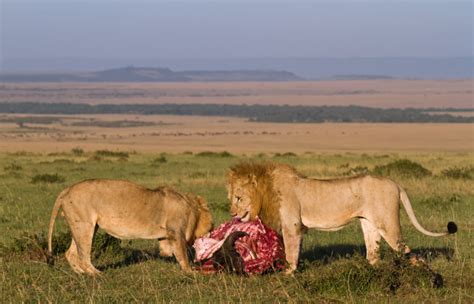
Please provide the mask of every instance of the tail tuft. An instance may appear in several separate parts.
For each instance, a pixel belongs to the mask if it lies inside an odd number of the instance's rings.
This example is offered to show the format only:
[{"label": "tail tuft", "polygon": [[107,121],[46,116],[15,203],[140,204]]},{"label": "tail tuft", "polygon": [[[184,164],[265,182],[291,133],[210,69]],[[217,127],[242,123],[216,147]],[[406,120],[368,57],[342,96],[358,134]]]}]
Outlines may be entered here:
[{"label": "tail tuft", "polygon": [[434,273],[432,279],[432,287],[435,288],[442,288],[444,284],[443,279],[443,278],[440,274],[436,273]]},{"label": "tail tuft", "polygon": [[457,229],[457,225],[453,222],[449,222],[447,226],[447,227],[449,234],[452,234],[456,233],[458,228]]},{"label": "tail tuft", "polygon": [[54,258],[52,254],[50,253],[48,253],[46,259],[47,259],[47,263],[48,265],[53,266],[54,264]]}]

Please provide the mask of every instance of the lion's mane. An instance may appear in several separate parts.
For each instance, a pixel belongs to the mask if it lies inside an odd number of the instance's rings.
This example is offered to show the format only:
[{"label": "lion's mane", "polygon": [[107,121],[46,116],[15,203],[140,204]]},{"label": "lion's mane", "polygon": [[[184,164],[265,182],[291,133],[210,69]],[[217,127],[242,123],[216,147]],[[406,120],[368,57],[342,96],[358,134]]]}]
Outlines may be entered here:
[{"label": "lion's mane", "polygon": [[228,184],[233,184],[236,180],[244,181],[249,184],[253,184],[252,193],[251,195],[252,207],[256,209],[258,215],[265,224],[278,231],[281,231],[281,226],[279,210],[280,210],[280,196],[274,185],[274,172],[277,168],[286,167],[286,169],[297,174],[294,168],[286,165],[271,163],[241,162],[231,167],[228,176]]}]

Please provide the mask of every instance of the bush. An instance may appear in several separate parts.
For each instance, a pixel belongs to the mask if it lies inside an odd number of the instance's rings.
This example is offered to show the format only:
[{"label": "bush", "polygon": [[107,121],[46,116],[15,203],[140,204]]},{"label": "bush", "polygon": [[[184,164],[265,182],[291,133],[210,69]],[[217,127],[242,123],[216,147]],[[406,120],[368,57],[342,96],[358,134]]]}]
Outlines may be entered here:
[{"label": "bush", "polygon": [[196,156],[203,157],[224,157],[222,158],[228,157],[232,157],[234,156],[230,153],[226,151],[218,152],[204,151],[196,154]]},{"label": "bush", "polygon": [[189,173],[189,178],[194,179],[199,178],[203,178],[207,176],[206,174],[207,173],[201,172],[197,171],[199,172],[194,172],[190,174]]},{"label": "bush", "polygon": [[95,152],[95,155],[101,157],[114,157],[123,158],[127,158],[129,157],[129,153],[120,151],[101,150],[100,150],[99,150]]},{"label": "bush", "polygon": [[274,157],[296,157],[297,155],[295,153],[291,152],[286,152],[282,154],[280,153],[276,153],[275,152]]},{"label": "bush", "polygon": [[411,265],[408,258],[392,253],[388,253],[375,267],[370,265],[362,256],[358,255],[353,256],[349,259],[345,258],[338,259],[323,267],[317,263],[310,263],[302,267],[308,268],[310,273],[315,266],[320,268],[319,272],[311,273],[301,278],[301,284],[309,293],[316,294],[329,290],[335,291],[337,293],[342,293],[348,290],[356,295],[362,295],[374,289],[382,290],[385,294],[408,293],[415,291],[420,286],[432,286],[437,288],[442,286],[442,278],[424,265],[416,266]]},{"label": "bush", "polygon": [[77,163],[75,161],[70,159],[60,158],[61,159],[56,159],[50,162],[39,162],[42,164],[73,164]]},{"label": "bush", "polygon": [[365,166],[357,166],[355,167],[350,169],[343,173],[343,175],[349,176],[356,175],[364,175],[369,173],[369,171],[367,167]]},{"label": "bush", "polygon": [[155,158],[152,162],[152,164],[160,164],[165,163],[167,162],[167,158],[163,155],[158,156],[160,157]]},{"label": "bush", "polygon": [[442,176],[454,179],[473,179],[474,177],[474,167],[470,166],[471,167],[460,167],[462,168],[454,167],[446,169],[441,172]]},{"label": "bush", "polygon": [[84,150],[81,148],[80,147],[75,147],[77,148],[73,148],[71,151],[72,154],[76,156],[82,156],[84,154]]},{"label": "bush", "polygon": [[65,180],[65,178],[56,173],[54,174],[38,174],[32,177],[31,183],[63,183]]},{"label": "bush", "polygon": [[385,176],[393,176],[391,175],[399,176],[420,178],[429,176],[433,173],[419,164],[406,159],[401,160],[397,160],[386,165],[380,166],[376,166],[373,171],[374,174]]},{"label": "bush", "polygon": [[11,164],[5,166],[4,169],[6,171],[18,171],[22,170],[22,167],[19,165],[15,163],[11,163]]}]

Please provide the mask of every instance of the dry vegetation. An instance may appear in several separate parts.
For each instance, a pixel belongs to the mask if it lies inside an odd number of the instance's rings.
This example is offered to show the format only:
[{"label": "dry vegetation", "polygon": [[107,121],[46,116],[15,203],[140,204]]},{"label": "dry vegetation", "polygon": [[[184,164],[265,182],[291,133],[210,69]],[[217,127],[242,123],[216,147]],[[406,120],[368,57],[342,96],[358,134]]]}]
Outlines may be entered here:
[{"label": "dry vegetation", "polygon": [[0,85],[0,102],[67,102],[97,104],[164,103],[215,103],[238,104],[269,104],[310,105],[314,106],[325,105],[356,105],[383,108],[403,108],[407,107],[422,108],[434,107],[439,108],[472,108],[473,79],[465,80],[434,81],[430,80],[377,80],[274,82],[240,82],[172,83],[29,83],[4,84]]},{"label": "dry vegetation", "polygon": [[235,118],[171,116],[99,115],[48,116],[28,115],[1,115],[0,120],[0,151],[22,151],[51,152],[68,151],[79,145],[87,150],[110,149],[132,150],[154,152],[158,151],[173,152],[214,150],[241,153],[268,151],[273,152],[285,152],[290,150],[295,152],[326,151],[472,151],[474,147],[474,136],[472,124],[422,124],[411,123],[401,124],[392,123],[382,124],[360,123],[288,124],[282,123],[257,123]]},{"label": "dry vegetation", "polygon": [[[473,217],[474,189],[474,133],[472,124],[399,124],[341,123],[303,124],[255,123],[235,118],[215,117],[109,115],[22,115],[0,114],[0,231],[0,292],[2,302],[280,302],[287,301],[329,303],[350,302],[450,302],[472,303],[474,299]],[[44,254],[44,239],[54,198],[66,186],[87,178],[117,178],[126,179],[151,187],[165,184],[206,197],[218,225],[229,218],[224,175],[230,165],[249,159],[285,162],[293,165],[304,174],[316,178],[331,178],[370,172],[390,176],[408,191],[420,222],[429,229],[441,230],[450,219],[459,224],[459,233],[451,237],[434,239],[416,232],[402,211],[403,234],[409,246],[426,258],[433,269],[444,276],[445,286],[434,290],[425,271],[401,263],[387,251],[382,266],[373,268],[364,259],[363,237],[357,222],[338,232],[310,231],[304,241],[299,272],[293,277],[276,274],[254,277],[243,277],[232,275],[184,275],[174,261],[158,258],[155,241],[118,242],[98,235],[95,241],[94,263],[106,272],[98,279],[74,274],[62,256],[70,240],[64,221],[55,232],[56,267],[46,266]],[[0,101],[82,102],[93,103],[159,103],[163,102],[340,105],[355,104],[382,107],[455,107],[472,108],[472,80],[446,81],[361,81],[264,83],[60,84],[0,84]]]},{"label": "dry vegetation", "polygon": [[[0,153],[0,229],[4,232],[0,236],[0,293],[4,302],[213,302],[305,302],[328,303],[362,302],[379,303],[383,302],[416,303],[425,302],[472,303],[474,286],[473,259],[473,213],[474,191],[472,171],[473,153],[315,153],[309,154],[285,153],[275,154],[269,153],[244,156],[210,151],[198,154],[147,154],[105,150],[85,152],[79,147],[72,151],[52,154],[14,153]],[[250,158],[255,160],[285,162],[293,165],[304,174],[312,177],[327,178],[358,174],[362,169],[391,177],[401,184],[409,194],[418,218],[426,228],[441,231],[449,220],[457,221],[459,232],[451,237],[435,238],[422,235],[410,224],[405,212],[401,212],[404,239],[413,250],[426,258],[432,270],[444,277],[444,288],[433,288],[431,283],[432,275],[423,268],[413,267],[393,254],[383,242],[383,262],[376,267],[370,266],[364,257],[363,235],[358,220],[338,232],[325,232],[310,230],[304,239],[300,267],[293,278],[281,273],[247,277],[224,274],[207,275],[196,273],[191,275],[183,274],[174,260],[159,258],[157,250],[157,242],[152,240],[118,241],[107,237],[99,230],[94,247],[94,264],[105,272],[101,277],[92,278],[75,274],[65,260],[64,253],[70,242],[68,229],[63,219],[59,219],[54,235],[55,267],[47,266],[44,253],[46,232],[53,203],[58,193],[67,186],[88,178],[117,178],[126,179],[151,187],[166,184],[207,198],[217,225],[229,219],[229,206],[224,185],[226,171],[232,164]]]}]

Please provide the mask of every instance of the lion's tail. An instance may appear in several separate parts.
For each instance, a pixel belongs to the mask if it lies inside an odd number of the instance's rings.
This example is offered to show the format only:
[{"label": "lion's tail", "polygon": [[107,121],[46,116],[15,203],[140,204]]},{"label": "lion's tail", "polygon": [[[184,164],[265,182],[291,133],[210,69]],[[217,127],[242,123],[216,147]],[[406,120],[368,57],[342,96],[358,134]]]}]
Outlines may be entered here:
[{"label": "lion's tail", "polygon": [[60,208],[61,208],[62,204],[63,198],[65,195],[69,190],[70,189],[66,189],[59,194],[56,200],[52,210],[51,216],[48,233],[48,245],[47,262],[49,265],[53,265],[54,261],[52,249],[52,238],[55,221]]},{"label": "lion's tail", "polygon": [[443,236],[455,233],[457,232],[457,225],[453,222],[449,222],[447,226],[447,232],[443,232],[439,233],[433,232],[427,230],[423,227],[421,225],[418,221],[416,217],[413,209],[409,199],[405,190],[400,187],[399,186],[400,195],[400,199],[409,218],[411,222],[417,230],[426,235],[427,235],[435,237]]}]

